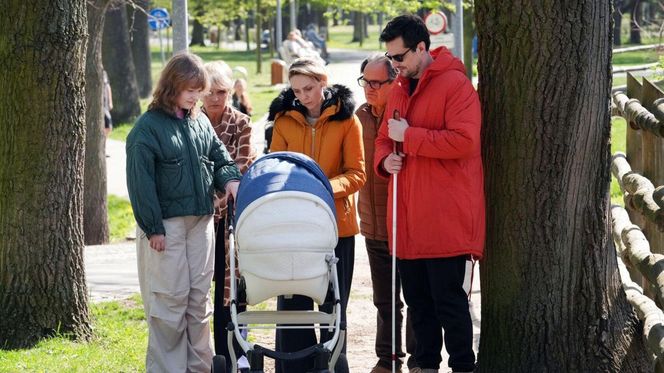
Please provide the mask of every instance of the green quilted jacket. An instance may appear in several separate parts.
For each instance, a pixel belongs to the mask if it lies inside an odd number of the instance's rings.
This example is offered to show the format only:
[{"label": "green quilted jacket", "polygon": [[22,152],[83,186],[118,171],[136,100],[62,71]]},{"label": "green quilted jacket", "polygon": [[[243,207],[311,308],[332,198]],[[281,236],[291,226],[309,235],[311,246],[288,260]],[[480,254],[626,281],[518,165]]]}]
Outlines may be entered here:
[{"label": "green quilted jacket", "polygon": [[241,174],[224,146],[217,137],[207,117],[201,113],[193,119],[189,116],[180,119],[158,109],[153,109],[140,116],[128,136],[126,145],[127,161],[126,167],[128,191],[135,218],[140,228],[149,236],[156,234],[165,234],[162,219],[181,216],[197,216],[213,214],[213,201],[214,189],[224,191],[225,184],[232,180],[240,180]]}]

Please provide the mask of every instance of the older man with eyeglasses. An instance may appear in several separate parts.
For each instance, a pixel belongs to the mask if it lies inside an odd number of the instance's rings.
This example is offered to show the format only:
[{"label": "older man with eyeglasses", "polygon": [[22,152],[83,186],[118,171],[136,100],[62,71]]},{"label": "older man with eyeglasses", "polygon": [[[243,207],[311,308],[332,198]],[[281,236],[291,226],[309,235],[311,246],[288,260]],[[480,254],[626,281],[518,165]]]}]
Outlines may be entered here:
[{"label": "older man with eyeglasses", "polygon": [[[375,143],[374,166],[377,174],[397,180],[396,200],[388,187],[388,219],[392,220],[392,201],[396,201],[397,226],[396,239],[397,264],[405,301],[411,314],[412,324],[416,340],[415,359],[418,367],[410,372],[434,373],[439,371],[443,341],[449,355],[448,366],[455,372],[472,372],[475,367],[472,324],[467,294],[463,286],[469,261],[483,256],[485,229],[485,208],[480,134],[481,116],[479,97],[465,73],[465,66],[444,47],[431,50],[429,34],[421,18],[410,14],[392,19],[381,33],[380,40],[386,43],[386,57],[391,59],[400,76],[395,82],[386,106],[386,112]],[[392,245],[392,226],[388,225],[388,237]],[[393,149],[395,142],[400,150],[396,155]]]},{"label": "older man with eyeglasses", "polygon": [[[364,236],[369,260],[373,291],[373,302],[377,310],[377,327],[375,339],[375,349],[378,361],[370,373],[391,373],[392,362],[391,335],[392,306],[391,299],[391,260],[388,244],[386,219],[387,191],[387,180],[376,175],[371,167],[366,167],[367,181],[360,191],[358,205],[361,232]],[[373,165],[374,144],[383,116],[388,97],[398,73],[387,57],[381,54],[374,54],[363,61],[360,68],[361,75],[357,80],[358,84],[364,88],[366,103],[360,106],[356,113],[362,124],[366,165]],[[405,356],[402,348],[401,335],[403,317],[402,313],[403,305],[400,298],[400,284],[397,276],[396,291],[397,307],[395,320],[396,340],[396,367],[399,372]],[[415,342],[408,317],[406,325],[406,349],[409,354],[414,354]],[[409,369],[414,367],[414,359],[408,359]]]}]

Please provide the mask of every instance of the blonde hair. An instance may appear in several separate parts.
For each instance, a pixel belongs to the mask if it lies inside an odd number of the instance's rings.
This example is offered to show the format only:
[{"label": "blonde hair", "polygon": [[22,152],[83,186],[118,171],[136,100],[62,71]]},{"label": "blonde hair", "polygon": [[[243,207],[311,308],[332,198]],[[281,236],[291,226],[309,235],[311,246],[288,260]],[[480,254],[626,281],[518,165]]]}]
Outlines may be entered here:
[{"label": "blonde hair", "polygon": [[210,88],[217,86],[219,86],[229,91],[233,88],[233,82],[231,78],[232,74],[232,71],[229,65],[223,61],[212,61],[214,62],[209,62],[204,65],[205,69],[209,76]]},{"label": "blonde hair", "polygon": [[289,79],[296,75],[302,75],[310,77],[318,81],[323,81],[327,86],[328,78],[328,74],[326,68],[319,60],[308,57],[303,57],[297,59],[293,61],[289,68],[288,77]]},{"label": "blonde hair", "polygon": [[[152,102],[148,105],[148,110],[157,109],[157,108],[173,114],[177,104],[176,102],[178,95],[186,89],[191,88],[195,89],[200,88],[204,92],[208,91],[209,87],[209,83],[208,74],[204,67],[202,59],[198,56],[188,52],[182,52],[173,56],[169,61],[162,72],[156,88],[154,92]],[[192,108],[191,116],[194,117],[197,113],[197,107]]]}]

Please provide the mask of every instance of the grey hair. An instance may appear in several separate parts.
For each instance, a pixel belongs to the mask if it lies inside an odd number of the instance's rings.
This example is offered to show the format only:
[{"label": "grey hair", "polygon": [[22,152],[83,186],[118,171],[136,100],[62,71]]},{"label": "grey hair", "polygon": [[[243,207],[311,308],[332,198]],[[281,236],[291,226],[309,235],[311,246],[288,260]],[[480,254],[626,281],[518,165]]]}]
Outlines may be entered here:
[{"label": "grey hair", "polygon": [[393,66],[390,60],[384,54],[376,53],[366,58],[362,63],[360,69],[362,74],[363,73],[367,65],[371,63],[377,63],[381,62],[384,63],[388,74],[388,78],[390,81],[394,80],[397,76],[397,70]]}]

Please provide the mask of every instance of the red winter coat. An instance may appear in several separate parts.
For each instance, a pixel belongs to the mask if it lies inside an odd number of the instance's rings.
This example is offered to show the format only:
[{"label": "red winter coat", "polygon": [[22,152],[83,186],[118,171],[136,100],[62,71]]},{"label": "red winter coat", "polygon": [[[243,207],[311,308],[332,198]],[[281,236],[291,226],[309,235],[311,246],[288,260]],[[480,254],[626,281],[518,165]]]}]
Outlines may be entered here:
[{"label": "red winter coat", "polygon": [[[390,175],[382,168],[382,162],[393,149],[393,142],[388,136],[387,120],[396,109],[410,126],[406,131],[402,150],[406,155],[404,164],[398,176],[397,226],[397,256],[402,259],[451,257],[470,253],[476,258],[482,258],[485,235],[485,208],[482,163],[480,145],[481,112],[477,93],[466,76],[464,65],[445,48],[441,47],[429,52],[434,60],[424,71],[413,95],[409,97],[409,79],[400,76],[390,96],[376,142],[374,165],[376,172],[386,178]],[[391,248],[392,244],[392,179],[390,179],[387,223]]]}]

